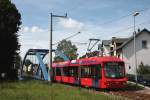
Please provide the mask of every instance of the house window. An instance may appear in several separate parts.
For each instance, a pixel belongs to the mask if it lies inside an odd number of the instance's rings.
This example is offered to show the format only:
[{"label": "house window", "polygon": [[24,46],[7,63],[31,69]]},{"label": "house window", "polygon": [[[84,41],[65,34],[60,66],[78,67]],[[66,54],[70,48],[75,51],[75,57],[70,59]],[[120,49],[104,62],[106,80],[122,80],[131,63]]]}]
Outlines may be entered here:
[{"label": "house window", "polygon": [[118,58],[120,58],[120,54],[118,54]]},{"label": "house window", "polygon": [[110,47],[111,52],[113,49],[113,47]]},{"label": "house window", "polygon": [[142,48],[147,48],[147,41],[146,40],[142,40]]}]

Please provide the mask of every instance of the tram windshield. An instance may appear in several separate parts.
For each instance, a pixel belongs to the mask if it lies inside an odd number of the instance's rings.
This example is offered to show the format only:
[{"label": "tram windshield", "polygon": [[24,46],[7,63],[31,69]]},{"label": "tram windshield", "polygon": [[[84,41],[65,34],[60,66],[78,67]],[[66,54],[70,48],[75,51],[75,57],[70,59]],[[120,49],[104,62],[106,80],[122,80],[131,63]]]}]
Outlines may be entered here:
[{"label": "tram windshield", "polygon": [[111,62],[107,63],[104,64],[105,77],[110,78],[121,78],[125,76],[125,70],[123,65],[125,65],[123,63]]}]

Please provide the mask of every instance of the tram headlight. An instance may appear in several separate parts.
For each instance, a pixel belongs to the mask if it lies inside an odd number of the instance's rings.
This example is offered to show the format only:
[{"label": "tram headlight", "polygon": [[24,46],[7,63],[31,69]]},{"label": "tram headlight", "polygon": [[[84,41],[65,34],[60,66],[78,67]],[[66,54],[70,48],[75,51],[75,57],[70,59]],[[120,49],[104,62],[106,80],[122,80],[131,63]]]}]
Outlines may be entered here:
[{"label": "tram headlight", "polygon": [[105,82],[105,85],[109,86],[111,84],[109,82]]},{"label": "tram headlight", "polygon": [[126,82],[122,82],[123,85],[126,85]]}]

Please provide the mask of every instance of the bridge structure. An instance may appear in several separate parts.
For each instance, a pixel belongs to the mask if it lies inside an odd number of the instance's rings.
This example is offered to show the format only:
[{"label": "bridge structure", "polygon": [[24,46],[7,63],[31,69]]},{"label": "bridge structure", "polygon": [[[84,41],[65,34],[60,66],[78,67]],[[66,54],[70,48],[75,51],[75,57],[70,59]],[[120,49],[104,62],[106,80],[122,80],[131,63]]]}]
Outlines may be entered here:
[{"label": "bridge structure", "polygon": [[[23,61],[20,68],[20,74],[19,76],[21,80],[23,76],[31,77],[37,79],[48,81],[50,80],[50,70],[49,72],[50,66],[48,62],[49,62],[49,50],[47,49],[29,49],[26,53],[24,57]],[[53,48],[52,52],[54,52],[56,57],[58,56],[62,58],[66,61],[66,60],[70,60],[69,59],[66,55],[61,52],[57,50],[54,50]]]}]

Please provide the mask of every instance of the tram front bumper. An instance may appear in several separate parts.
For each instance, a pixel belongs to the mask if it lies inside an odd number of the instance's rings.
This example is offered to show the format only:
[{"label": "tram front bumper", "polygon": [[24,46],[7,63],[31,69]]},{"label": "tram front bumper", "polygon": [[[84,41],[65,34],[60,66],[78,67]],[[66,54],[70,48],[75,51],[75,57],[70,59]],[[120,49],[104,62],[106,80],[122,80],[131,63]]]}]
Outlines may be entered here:
[{"label": "tram front bumper", "polygon": [[106,83],[105,81],[106,88],[125,88],[126,86],[126,82],[118,82],[114,81],[116,82],[110,81],[112,82],[107,81]]}]

